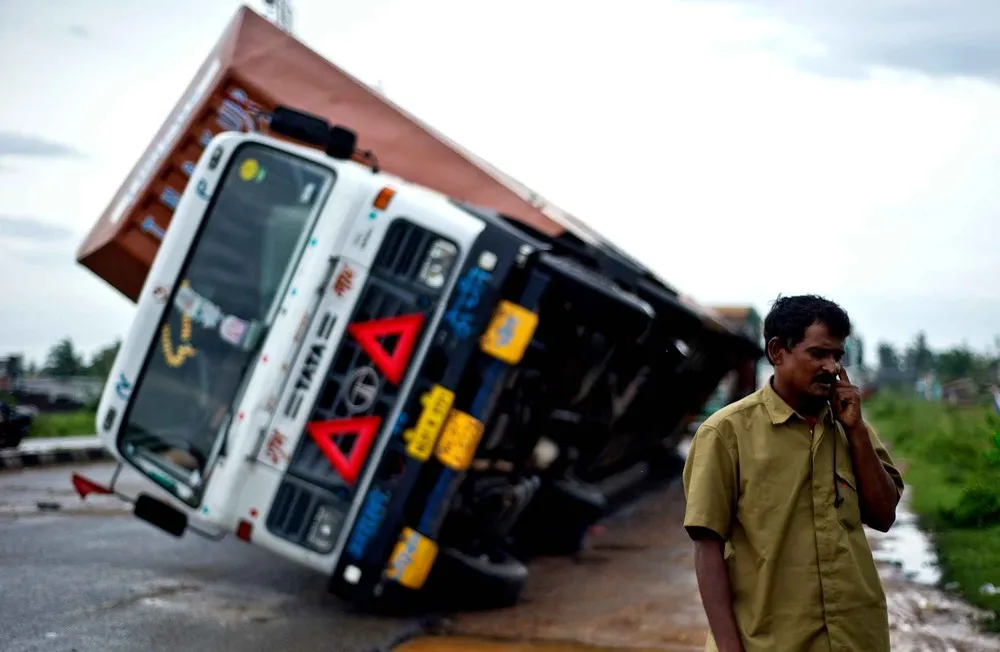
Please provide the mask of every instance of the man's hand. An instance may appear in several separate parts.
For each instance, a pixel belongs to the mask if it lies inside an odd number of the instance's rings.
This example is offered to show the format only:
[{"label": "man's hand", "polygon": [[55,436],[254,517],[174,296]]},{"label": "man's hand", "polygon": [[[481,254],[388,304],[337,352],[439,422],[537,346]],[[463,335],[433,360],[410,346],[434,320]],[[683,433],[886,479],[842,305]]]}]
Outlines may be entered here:
[{"label": "man's hand", "polygon": [[831,404],[835,418],[842,424],[846,432],[850,436],[858,431],[858,426],[862,425],[861,394],[859,388],[851,384],[845,368],[841,367],[837,381],[832,389]]}]

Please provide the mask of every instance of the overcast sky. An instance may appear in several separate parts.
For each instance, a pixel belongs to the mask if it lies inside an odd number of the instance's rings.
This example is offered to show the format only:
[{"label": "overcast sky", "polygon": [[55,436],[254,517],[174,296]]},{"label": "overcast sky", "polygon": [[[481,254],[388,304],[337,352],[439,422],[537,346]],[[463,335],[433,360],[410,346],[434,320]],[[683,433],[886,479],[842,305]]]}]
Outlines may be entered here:
[{"label": "overcast sky", "polygon": [[[763,314],[777,293],[819,292],[843,303],[872,352],[878,340],[906,343],[922,328],[935,348],[961,343],[985,350],[1000,332],[1000,185],[996,181],[1000,151],[1000,3],[993,0],[745,0],[619,0],[613,3],[525,0],[474,3],[456,0],[295,0],[297,33],[306,43],[365,82],[377,84],[396,102],[597,228],[702,303],[752,304]],[[0,266],[4,295],[0,324],[0,354],[19,350],[38,360],[63,335],[89,352],[128,331],[133,304],[75,262],[75,250],[165,118],[237,7],[237,0],[0,1],[0,89]]]}]

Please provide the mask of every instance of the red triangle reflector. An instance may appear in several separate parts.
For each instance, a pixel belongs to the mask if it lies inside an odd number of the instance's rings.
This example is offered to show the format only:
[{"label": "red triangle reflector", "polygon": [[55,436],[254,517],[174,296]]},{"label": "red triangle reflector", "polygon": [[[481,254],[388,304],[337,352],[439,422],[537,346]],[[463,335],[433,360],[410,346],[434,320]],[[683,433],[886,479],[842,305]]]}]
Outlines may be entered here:
[{"label": "red triangle reflector", "polygon": [[113,493],[110,489],[76,473],[72,473],[71,478],[73,486],[82,499],[91,493],[107,495]]},{"label": "red triangle reflector", "polygon": [[[348,330],[375,365],[391,383],[398,386],[401,382],[413,352],[424,318],[422,312],[414,314],[350,324]],[[398,340],[392,354],[388,352],[378,338],[398,335]]]},{"label": "red triangle reflector", "polygon": [[[334,468],[348,484],[355,484],[379,429],[381,418],[377,416],[370,416],[308,423],[306,427],[309,434]],[[350,453],[346,456],[334,441],[332,437],[349,435],[355,437]]]}]

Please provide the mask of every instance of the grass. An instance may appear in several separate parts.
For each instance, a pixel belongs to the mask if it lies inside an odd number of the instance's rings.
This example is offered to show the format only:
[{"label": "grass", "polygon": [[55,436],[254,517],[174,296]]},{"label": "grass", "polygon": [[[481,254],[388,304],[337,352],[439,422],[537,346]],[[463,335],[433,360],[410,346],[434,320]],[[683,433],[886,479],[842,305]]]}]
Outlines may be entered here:
[{"label": "grass", "polygon": [[[1000,433],[1000,420],[986,407],[958,408],[885,393],[866,403],[867,416],[878,430],[881,438],[891,446],[894,458],[905,462],[905,475],[912,509],[919,516],[922,527],[932,533],[943,573],[943,582],[956,582],[961,593],[970,603],[1000,614],[1000,596],[980,593],[980,586],[989,583],[1000,585]],[[991,628],[1000,627],[1000,621],[991,621]]]},{"label": "grass", "polygon": [[[37,413],[28,435],[29,438],[38,437],[54,437],[92,435],[96,432],[96,406],[90,406],[92,409],[83,409],[61,413]],[[0,401],[16,405],[18,402],[13,396],[6,392],[0,392]]]},{"label": "grass", "polygon": [[36,417],[28,436],[33,437],[54,437],[88,435],[94,434],[96,417],[94,412],[85,410],[63,413],[39,413]]}]

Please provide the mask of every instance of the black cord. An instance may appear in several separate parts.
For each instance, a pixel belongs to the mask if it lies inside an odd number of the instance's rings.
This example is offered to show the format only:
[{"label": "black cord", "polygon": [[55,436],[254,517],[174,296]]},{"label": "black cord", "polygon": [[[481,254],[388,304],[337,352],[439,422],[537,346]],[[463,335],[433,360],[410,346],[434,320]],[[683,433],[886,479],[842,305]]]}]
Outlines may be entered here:
[{"label": "black cord", "polygon": [[835,497],[834,504],[835,508],[839,508],[844,501],[844,497],[840,494],[839,487],[839,480],[837,476],[837,452],[840,436],[840,432],[835,420],[834,425],[835,436],[833,439],[833,445],[834,449],[833,454],[833,480],[835,491]]}]

